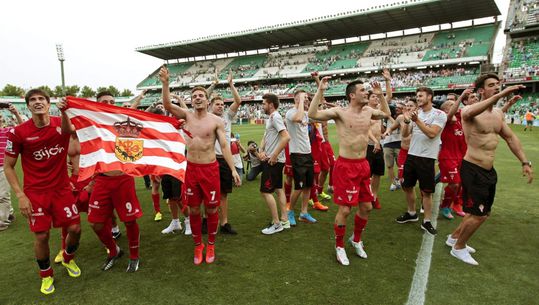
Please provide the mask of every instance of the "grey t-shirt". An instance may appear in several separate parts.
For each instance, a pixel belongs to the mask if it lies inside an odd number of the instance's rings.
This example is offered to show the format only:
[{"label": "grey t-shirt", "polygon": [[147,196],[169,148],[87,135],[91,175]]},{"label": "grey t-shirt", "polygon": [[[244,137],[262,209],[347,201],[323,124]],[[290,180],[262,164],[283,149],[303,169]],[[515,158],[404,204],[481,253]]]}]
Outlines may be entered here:
[{"label": "grey t-shirt", "polygon": [[[233,112],[229,109],[223,113],[223,117],[222,117],[224,124],[225,135],[228,145],[230,145],[231,139],[231,127],[232,121],[237,113]],[[215,151],[216,155],[221,155],[223,154],[219,143],[216,139],[215,146]]]},{"label": "grey t-shirt", "polygon": [[301,123],[294,122],[293,118],[298,111],[295,107],[291,109],[286,112],[286,124],[288,132],[290,136],[289,149],[291,153],[310,154],[311,150],[308,131],[308,118],[307,113],[305,113]]},{"label": "grey t-shirt", "polygon": [[440,132],[432,139],[425,135],[417,125],[412,122],[412,137],[408,154],[416,156],[434,159],[437,159],[441,142],[440,140],[442,131],[445,126],[447,120],[447,116],[443,111],[433,108],[428,112],[424,112],[420,109],[418,115],[418,120],[420,120],[427,126],[437,125],[441,128]]},{"label": "grey t-shirt", "polygon": [[[265,153],[268,157],[272,156],[278,145],[280,139],[279,134],[282,130],[286,130],[282,116],[280,115],[278,111],[274,111],[269,117],[266,121],[266,128],[264,140],[265,142]],[[284,149],[278,154],[277,162],[285,163],[285,158]]]}]

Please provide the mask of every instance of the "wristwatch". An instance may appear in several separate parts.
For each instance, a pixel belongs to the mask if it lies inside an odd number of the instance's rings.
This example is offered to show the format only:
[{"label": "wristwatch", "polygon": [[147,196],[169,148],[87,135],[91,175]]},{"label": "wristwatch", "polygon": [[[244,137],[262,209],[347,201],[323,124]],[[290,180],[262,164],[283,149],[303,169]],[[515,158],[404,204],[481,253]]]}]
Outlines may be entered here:
[{"label": "wristwatch", "polygon": [[524,161],[523,163],[522,161],[522,166],[529,165],[527,166],[532,167],[532,162],[530,161]]}]

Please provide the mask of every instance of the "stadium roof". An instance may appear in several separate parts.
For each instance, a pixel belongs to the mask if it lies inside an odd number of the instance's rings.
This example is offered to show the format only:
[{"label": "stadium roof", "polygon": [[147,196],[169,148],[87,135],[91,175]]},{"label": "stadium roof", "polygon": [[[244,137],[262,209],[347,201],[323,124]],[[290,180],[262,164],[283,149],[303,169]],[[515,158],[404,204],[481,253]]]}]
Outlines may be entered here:
[{"label": "stadium roof", "polygon": [[397,3],[377,6],[369,9],[363,9],[326,16],[231,33],[215,35],[176,42],[136,48],[136,51],[166,60],[264,49],[274,46],[291,45],[306,43],[311,44],[315,41],[324,39],[333,40],[402,30],[488,17],[499,16],[500,12],[494,0],[404,0]]}]

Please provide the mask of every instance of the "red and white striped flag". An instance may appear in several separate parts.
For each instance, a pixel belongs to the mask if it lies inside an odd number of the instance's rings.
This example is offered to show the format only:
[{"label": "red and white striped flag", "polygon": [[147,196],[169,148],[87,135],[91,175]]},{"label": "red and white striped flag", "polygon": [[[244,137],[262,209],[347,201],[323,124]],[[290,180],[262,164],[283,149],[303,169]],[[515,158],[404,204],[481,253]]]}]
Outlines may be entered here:
[{"label": "red and white striped flag", "polygon": [[185,147],[185,141],[178,131],[181,122],[176,119],[133,109],[114,106],[68,96],[66,113],[75,127],[81,147],[79,181],[89,178],[96,173],[102,173],[114,170],[119,170],[131,176],[158,175],[170,174],[183,182],[186,168]]}]

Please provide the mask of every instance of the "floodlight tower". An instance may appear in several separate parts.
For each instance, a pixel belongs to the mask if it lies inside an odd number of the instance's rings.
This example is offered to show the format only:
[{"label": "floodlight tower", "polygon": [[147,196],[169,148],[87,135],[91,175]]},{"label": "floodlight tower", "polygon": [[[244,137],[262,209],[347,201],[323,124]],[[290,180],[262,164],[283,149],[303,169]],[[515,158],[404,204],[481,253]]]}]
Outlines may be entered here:
[{"label": "floodlight tower", "polygon": [[65,96],[65,88],[64,69],[64,63],[65,59],[64,55],[63,48],[62,44],[56,44],[57,55],[61,65],[61,73],[62,87],[62,91],[64,94]]}]

